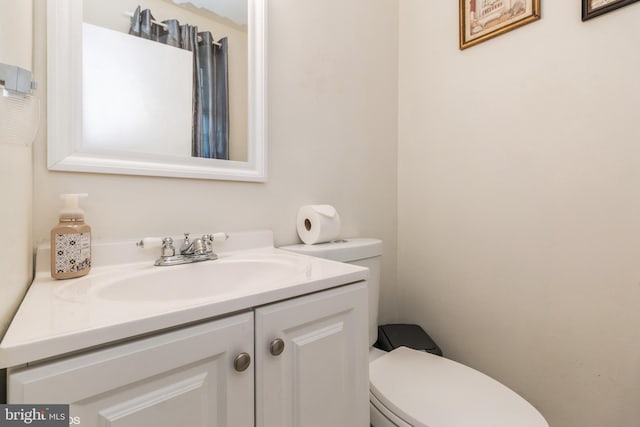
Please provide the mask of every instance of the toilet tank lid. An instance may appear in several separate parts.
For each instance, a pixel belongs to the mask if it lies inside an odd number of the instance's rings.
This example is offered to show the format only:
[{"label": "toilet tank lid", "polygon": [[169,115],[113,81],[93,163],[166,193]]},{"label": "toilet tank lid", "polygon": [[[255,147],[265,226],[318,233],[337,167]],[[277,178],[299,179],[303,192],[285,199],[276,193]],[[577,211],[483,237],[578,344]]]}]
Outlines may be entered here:
[{"label": "toilet tank lid", "polygon": [[282,249],[302,254],[343,262],[351,262],[376,257],[382,255],[382,241],[378,239],[368,238],[349,238],[329,242],[310,245],[304,244],[293,245],[280,247]]}]

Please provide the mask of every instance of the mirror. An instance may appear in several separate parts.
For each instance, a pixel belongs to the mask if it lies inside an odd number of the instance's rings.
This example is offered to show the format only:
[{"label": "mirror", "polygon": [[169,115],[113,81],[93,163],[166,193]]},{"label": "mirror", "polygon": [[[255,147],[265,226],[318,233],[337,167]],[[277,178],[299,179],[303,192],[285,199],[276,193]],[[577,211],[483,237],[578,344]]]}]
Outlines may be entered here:
[{"label": "mirror", "polygon": [[[204,28],[202,21],[188,22],[190,14],[208,15],[208,10],[200,8],[202,1],[223,6],[239,2],[246,2],[247,32],[247,46],[238,53],[230,50],[229,56],[241,57],[245,54],[246,71],[238,68],[232,75],[234,65],[229,64],[230,131],[236,138],[230,137],[229,160],[192,157],[188,148],[169,147],[178,137],[165,138],[158,144],[148,144],[137,147],[126,146],[126,139],[137,132],[144,134],[153,131],[130,119],[130,114],[115,114],[118,132],[105,139],[106,131],[89,131],[87,123],[100,122],[101,113],[97,114],[89,108],[86,94],[103,93],[88,99],[110,105],[113,101],[107,102],[109,91],[95,91],[96,85],[87,86],[83,95],[83,82],[88,83],[92,81],[83,67],[83,27],[97,25],[110,31],[115,30],[130,38],[121,27],[128,28],[130,18],[123,15],[134,10],[136,3],[129,0],[106,2],[98,0],[84,0],[88,4],[85,11],[82,0],[48,0],[47,4],[48,82],[48,166],[49,170],[247,181],[266,181],[266,27],[265,0],[188,0],[194,4],[178,6],[187,0],[155,0],[161,7],[151,6],[152,12],[158,20],[186,17],[184,22]],[[217,15],[210,13],[215,19],[231,26],[228,32],[233,34],[234,26],[241,30],[243,25],[226,10],[220,9]],[[144,100],[150,105],[162,105],[161,100],[152,99],[147,90]],[[101,135],[108,145],[100,145],[92,135]],[[168,89],[163,85],[158,97],[167,96]],[[107,14],[111,15],[109,24],[100,21]],[[137,128],[125,131],[132,121]],[[179,50],[156,43],[166,49]],[[179,101],[164,104],[179,105]],[[144,39],[143,43],[155,43]],[[105,81],[103,75],[97,81]],[[174,120],[165,120],[173,125]],[[109,12],[102,10],[108,6]],[[125,68],[125,76],[130,76]]]}]

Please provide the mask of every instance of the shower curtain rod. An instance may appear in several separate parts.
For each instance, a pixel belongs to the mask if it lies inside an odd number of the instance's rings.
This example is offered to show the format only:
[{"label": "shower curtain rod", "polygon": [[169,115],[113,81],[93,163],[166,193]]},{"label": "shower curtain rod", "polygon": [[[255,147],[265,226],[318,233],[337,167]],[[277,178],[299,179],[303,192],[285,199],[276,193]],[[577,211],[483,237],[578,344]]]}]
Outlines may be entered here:
[{"label": "shower curtain rod", "polygon": [[[151,22],[160,26],[164,29],[168,29],[168,25],[165,24],[161,22],[155,20],[151,20]],[[125,15],[129,17],[132,18],[134,17],[134,13],[132,12],[124,12],[124,16]],[[221,47],[221,44],[217,42],[215,40],[211,43],[219,47]]]}]

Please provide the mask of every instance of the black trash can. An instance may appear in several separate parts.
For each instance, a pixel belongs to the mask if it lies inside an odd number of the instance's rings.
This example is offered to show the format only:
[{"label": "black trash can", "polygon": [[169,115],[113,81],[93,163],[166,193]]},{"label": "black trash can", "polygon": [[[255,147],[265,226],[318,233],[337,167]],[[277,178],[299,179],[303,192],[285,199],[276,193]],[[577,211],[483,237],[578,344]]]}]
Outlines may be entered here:
[{"label": "black trash can", "polygon": [[385,351],[390,351],[398,347],[402,346],[431,353],[439,356],[443,356],[443,352],[435,342],[431,338],[420,326],[413,324],[388,324],[378,326],[378,339],[374,346]]}]

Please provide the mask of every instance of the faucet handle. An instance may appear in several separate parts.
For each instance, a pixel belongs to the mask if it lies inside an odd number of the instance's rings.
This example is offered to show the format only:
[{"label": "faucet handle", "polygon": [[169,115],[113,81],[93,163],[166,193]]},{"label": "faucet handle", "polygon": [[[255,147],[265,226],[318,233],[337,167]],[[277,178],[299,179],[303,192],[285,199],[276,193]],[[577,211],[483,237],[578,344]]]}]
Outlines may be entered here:
[{"label": "faucet handle", "polygon": [[162,251],[161,256],[164,257],[171,257],[175,256],[175,249],[173,245],[173,240],[171,237],[167,237],[162,239]]},{"label": "faucet handle", "polygon": [[136,247],[137,246],[141,248],[146,249],[161,247],[163,243],[163,239],[158,237],[145,237],[136,243]]},{"label": "faucet handle", "polygon": [[221,232],[217,232],[219,233],[213,233],[209,235],[211,241],[224,241],[228,239],[229,237],[227,233]]},{"label": "faucet handle", "polygon": [[202,236],[202,240],[208,244],[210,244],[214,241],[223,241],[227,240],[229,236],[226,233],[222,232],[217,232],[219,233],[206,234]]},{"label": "faucet handle", "polygon": [[202,236],[202,242],[204,243],[207,253],[213,254],[213,241],[223,241],[228,239],[228,234],[221,232],[218,233],[206,234]]},{"label": "faucet handle", "polygon": [[175,256],[175,249],[173,245],[173,239],[170,237],[161,238],[157,237],[146,237],[137,242],[135,245],[143,249],[161,248],[161,253],[162,257]]}]

